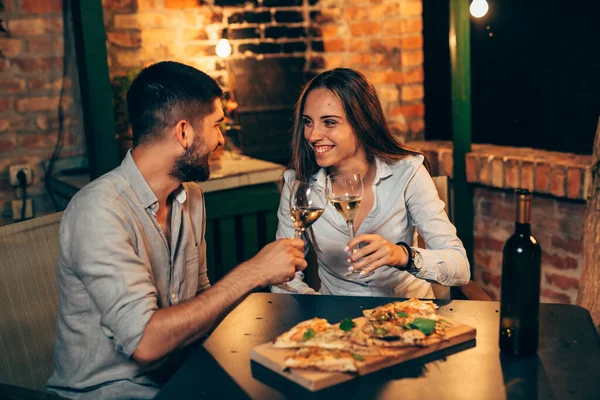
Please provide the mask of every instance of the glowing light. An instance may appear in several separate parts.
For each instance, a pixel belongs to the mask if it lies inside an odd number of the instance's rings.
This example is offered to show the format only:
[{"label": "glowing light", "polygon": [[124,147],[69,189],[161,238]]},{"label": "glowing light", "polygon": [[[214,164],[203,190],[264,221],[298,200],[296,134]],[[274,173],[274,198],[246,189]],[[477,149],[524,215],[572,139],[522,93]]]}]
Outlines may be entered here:
[{"label": "glowing light", "polygon": [[487,14],[488,10],[489,10],[489,6],[486,0],[473,0],[470,6],[470,12],[472,16],[476,18],[480,18]]},{"label": "glowing light", "polygon": [[232,49],[229,40],[225,38],[221,38],[217,43],[216,48],[216,53],[219,57],[224,58],[228,57],[232,53]]}]

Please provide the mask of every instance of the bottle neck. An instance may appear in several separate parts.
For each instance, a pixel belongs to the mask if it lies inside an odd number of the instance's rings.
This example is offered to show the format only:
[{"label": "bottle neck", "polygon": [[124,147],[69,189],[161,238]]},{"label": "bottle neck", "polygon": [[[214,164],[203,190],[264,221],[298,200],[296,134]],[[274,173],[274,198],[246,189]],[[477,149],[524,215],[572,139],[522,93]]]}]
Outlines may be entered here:
[{"label": "bottle neck", "polygon": [[516,221],[515,226],[515,232],[521,234],[527,235],[531,233],[531,203],[532,197],[529,192],[522,192],[517,195]]},{"label": "bottle neck", "polygon": [[516,222],[515,225],[515,232],[516,234],[525,235],[530,235],[531,233],[531,224],[529,223],[522,223]]}]

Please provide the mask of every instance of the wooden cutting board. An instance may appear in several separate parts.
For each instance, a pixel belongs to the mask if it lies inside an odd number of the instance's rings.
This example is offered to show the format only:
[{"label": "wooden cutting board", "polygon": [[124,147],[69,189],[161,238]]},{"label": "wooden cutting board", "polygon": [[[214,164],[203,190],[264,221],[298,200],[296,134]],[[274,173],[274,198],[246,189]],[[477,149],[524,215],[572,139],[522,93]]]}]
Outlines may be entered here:
[{"label": "wooden cutting board", "polygon": [[[365,360],[359,363],[358,372],[353,374],[347,373],[327,372],[293,369],[284,372],[282,368],[285,358],[294,353],[296,349],[284,349],[274,348],[272,342],[262,344],[252,349],[250,355],[252,360],[306,388],[311,391],[316,391],[353,379],[357,376],[364,375],[410,360],[474,339],[476,335],[476,328],[467,325],[454,323],[452,327],[448,328],[444,340],[434,334],[425,340],[425,347],[410,347],[398,349],[394,357],[372,357],[364,356]],[[354,320],[360,325],[362,321],[358,318]]]}]

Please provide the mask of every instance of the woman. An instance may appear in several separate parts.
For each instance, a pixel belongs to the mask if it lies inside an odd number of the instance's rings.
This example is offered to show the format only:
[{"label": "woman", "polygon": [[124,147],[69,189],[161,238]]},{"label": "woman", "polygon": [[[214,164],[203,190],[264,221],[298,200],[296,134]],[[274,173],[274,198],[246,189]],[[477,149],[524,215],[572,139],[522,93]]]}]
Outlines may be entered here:
[{"label": "woman", "polygon": [[[434,296],[429,280],[450,286],[462,286],[470,279],[469,264],[465,250],[444,210],[444,203],[440,200],[422,155],[405,147],[391,134],[374,87],[359,72],[343,67],[324,72],[312,79],[304,89],[296,107],[291,168],[284,173],[284,184],[278,215],[279,221],[277,238],[293,237],[294,231],[289,212],[290,190],[294,180],[315,181],[324,191],[327,174],[344,172],[359,173],[363,177],[364,191],[361,205],[354,221],[356,237],[351,241],[346,223],[330,204],[304,237],[306,244],[316,250],[322,294],[369,296],[388,296],[430,298]],[[299,293],[318,293],[303,282],[303,273],[298,272],[288,286]],[[427,250],[414,247],[415,227],[424,240]],[[345,278],[349,268],[362,271],[361,279]],[[273,287],[272,292],[286,292],[280,287]]]}]

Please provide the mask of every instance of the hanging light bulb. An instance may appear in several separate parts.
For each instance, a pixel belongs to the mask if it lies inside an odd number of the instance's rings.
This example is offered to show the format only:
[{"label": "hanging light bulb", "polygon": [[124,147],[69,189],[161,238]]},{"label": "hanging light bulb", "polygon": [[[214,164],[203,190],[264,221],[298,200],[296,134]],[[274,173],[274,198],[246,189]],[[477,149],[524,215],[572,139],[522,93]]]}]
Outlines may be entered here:
[{"label": "hanging light bulb", "polygon": [[224,58],[228,57],[232,52],[232,48],[230,43],[228,39],[226,38],[222,38],[217,42],[216,49],[216,53],[219,57]]},{"label": "hanging light bulb", "polygon": [[478,18],[485,16],[489,9],[489,6],[486,0],[473,0],[470,6],[470,12],[473,17]]},{"label": "hanging light bulb", "polygon": [[221,37],[222,38],[218,40],[216,47],[216,53],[219,57],[224,58],[230,56],[232,52],[232,48],[230,43],[228,39],[228,29],[226,26],[222,31]]},{"label": "hanging light bulb", "polygon": [[[216,55],[222,58],[225,58],[231,55],[232,51],[231,45],[228,39],[228,30],[227,25],[222,29],[221,39],[219,39],[215,48]],[[222,13],[218,12],[214,9],[210,3],[205,0],[200,0],[200,4],[207,6],[214,15],[214,16],[223,21],[224,17]]]}]

